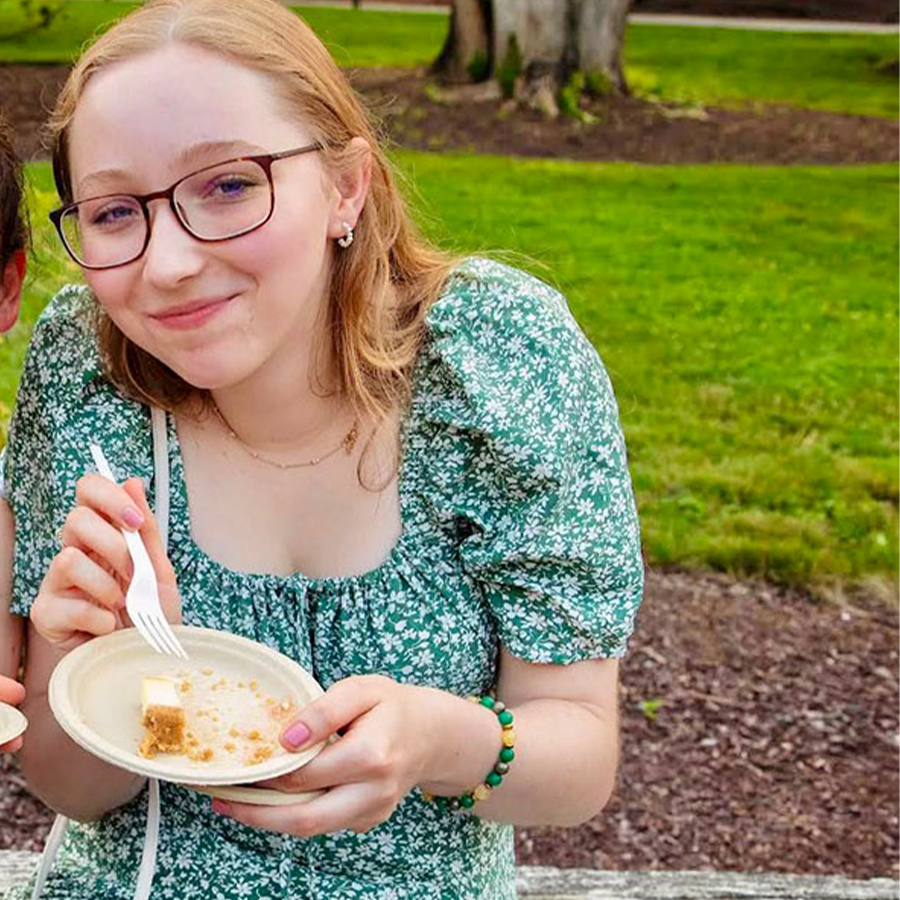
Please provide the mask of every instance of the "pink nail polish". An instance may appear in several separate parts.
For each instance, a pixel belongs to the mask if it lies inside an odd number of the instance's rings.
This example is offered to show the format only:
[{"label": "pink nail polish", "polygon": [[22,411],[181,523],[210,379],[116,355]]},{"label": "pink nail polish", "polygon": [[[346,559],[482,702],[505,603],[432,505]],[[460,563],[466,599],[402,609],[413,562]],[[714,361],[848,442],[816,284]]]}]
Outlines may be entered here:
[{"label": "pink nail polish", "polygon": [[310,734],[309,728],[301,722],[297,722],[290,726],[284,733],[284,742],[294,749],[298,749],[308,738]]},{"label": "pink nail polish", "polygon": [[136,529],[141,527],[144,521],[143,517],[138,510],[132,507],[127,507],[122,514],[122,518],[126,525]]}]

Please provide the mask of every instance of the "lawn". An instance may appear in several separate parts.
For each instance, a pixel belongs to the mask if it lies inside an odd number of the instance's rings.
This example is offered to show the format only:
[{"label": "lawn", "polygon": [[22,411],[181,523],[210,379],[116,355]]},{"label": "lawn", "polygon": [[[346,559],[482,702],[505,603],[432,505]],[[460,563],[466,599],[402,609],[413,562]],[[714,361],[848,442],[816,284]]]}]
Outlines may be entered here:
[{"label": "lawn", "polygon": [[[628,77],[636,91],[682,102],[733,105],[768,101],[843,112],[898,117],[897,77],[878,64],[897,55],[897,38],[889,35],[833,34],[803,34],[631,25],[626,36],[626,66]],[[413,66],[426,64],[436,57],[446,34],[447,18],[441,15],[307,7],[301,13],[327,43],[342,66]],[[0,43],[0,60],[12,62],[67,62],[76,57],[81,46],[93,33],[136,5],[108,0],[80,0],[69,4],[46,32]]]},{"label": "lawn", "polygon": [[[893,166],[850,168],[647,167],[403,153],[398,163],[415,178],[421,222],[433,237],[464,252],[512,248],[522,254],[521,263],[556,281],[569,295],[572,309],[608,365],[618,395],[642,517],[646,551],[651,564],[698,565],[806,584],[894,578],[898,563],[897,202],[897,169]],[[53,196],[47,164],[34,164],[29,171],[34,193],[39,280],[28,285],[24,319],[2,349],[0,401],[9,408],[30,324],[56,284],[69,276],[44,221]]]}]

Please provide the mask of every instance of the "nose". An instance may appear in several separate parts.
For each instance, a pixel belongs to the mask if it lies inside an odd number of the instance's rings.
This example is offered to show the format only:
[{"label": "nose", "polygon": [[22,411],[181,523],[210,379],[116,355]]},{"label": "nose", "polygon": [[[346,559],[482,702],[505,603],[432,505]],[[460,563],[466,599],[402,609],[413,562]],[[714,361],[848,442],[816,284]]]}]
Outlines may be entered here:
[{"label": "nose", "polygon": [[184,229],[167,202],[156,202],[150,206],[150,233],[148,245],[142,258],[144,279],[158,288],[172,288],[197,275],[203,267],[206,253],[203,243],[197,240]]}]

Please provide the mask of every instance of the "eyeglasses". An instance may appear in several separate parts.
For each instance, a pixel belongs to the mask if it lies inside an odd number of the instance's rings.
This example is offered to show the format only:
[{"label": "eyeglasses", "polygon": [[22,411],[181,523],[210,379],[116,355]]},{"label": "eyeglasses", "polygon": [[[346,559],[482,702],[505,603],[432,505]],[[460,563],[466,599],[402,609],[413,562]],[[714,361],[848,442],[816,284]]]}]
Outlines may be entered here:
[{"label": "eyeglasses", "polygon": [[166,199],[179,224],[193,237],[202,242],[218,242],[244,235],[261,227],[272,217],[275,199],[271,168],[275,161],[323,149],[322,143],[316,142],[305,146],[276,153],[240,157],[207,167],[183,177],[167,189],[143,195],[111,194],[79,201],[52,211],[50,216],[69,255],[82,267],[88,269],[107,269],[128,264],[142,256],[148,246],[151,232],[149,205],[150,201]]}]

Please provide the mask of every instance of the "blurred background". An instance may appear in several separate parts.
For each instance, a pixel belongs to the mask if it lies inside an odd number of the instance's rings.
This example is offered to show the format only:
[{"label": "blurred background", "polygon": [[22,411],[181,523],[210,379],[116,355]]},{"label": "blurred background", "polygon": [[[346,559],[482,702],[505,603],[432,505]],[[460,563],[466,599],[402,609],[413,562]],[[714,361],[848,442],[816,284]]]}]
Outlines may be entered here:
[{"label": "blurred background", "polygon": [[[618,794],[603,815],[578,829],[520,829],[520,862],[615,869],[721,869],[897,877],[898,842],[897,603],[898,523],[898,39],[896,2],[871,0],[585,0],[567,17],[565,0],[417,2],[293,6],[325,41],[379,122],[422,228],[444,246],[471,253],[513,252],[512,260],[559,286],[609,369],[617,392],[643,528],[648,594],[623,675],[623,761]],[[80,278],[56,244],[46,214],[57,203],[40,129],[78,48],[137,4],[115,0],[0,0],[0,108],[13,123],[25,158],[34,238],[22,320],[0,343],[0,441],[2,445],[32,324],[59,284]],[[28,796],[11,759],[0,785],[0,848],[39,849],[51,814]],[[544,22],[539,41],[528,16]]]}]

